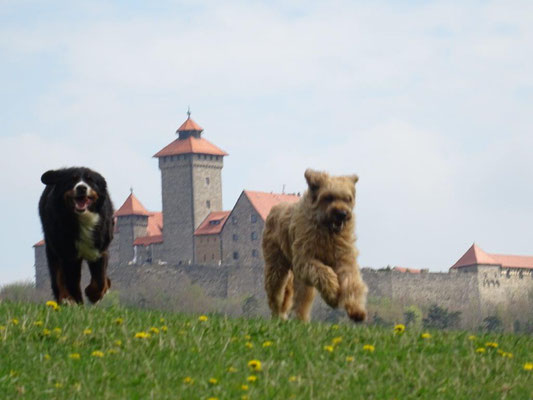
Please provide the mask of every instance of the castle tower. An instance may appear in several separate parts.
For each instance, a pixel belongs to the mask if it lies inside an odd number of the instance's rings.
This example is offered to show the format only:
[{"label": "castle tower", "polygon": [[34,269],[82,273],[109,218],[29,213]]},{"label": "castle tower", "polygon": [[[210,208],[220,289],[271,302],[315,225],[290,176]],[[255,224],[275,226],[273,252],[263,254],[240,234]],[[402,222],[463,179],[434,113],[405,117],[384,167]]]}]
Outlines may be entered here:
[{"label": "castle tower", "polygon": [[148,218],[150,214],[135,196],[132,191],[121,207],[114,213],[117,220],[117,231],[115,239],[118,240],[118,254],[120,263],[127,263],[135,259],[133,242],[138,237],[142,237],[147,235]]},{"label": "castle tower", "polygon": [[164,217],[163,240],[163,249],[165,260],[171,264],[188,264],[194,262],[194,231],[211,211],[222,211],[222,190],[221,171],[223,167],[223,157],[228,154],[202,137],[203,128],[191,119],[188,111],[188,119],[177,129],[178,138],[154,155],[159,161],[162,183],[162,210]]}]

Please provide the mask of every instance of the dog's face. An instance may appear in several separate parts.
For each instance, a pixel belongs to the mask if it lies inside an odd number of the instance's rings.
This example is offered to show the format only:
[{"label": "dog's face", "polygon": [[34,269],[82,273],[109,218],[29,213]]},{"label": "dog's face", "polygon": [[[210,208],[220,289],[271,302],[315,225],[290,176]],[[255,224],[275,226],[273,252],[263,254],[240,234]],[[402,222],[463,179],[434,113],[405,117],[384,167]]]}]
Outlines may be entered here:
[{"label": "dog's face", "polygon": [[353,217],[353,209],[355,205],[355,184],[358,180],[357,175],[331,177],[326,172],[320,172],[309,169],[305,171],[305,177],[309,187],[308,193],[315,212],[318,223],[326,227],[333,233],[338,233],[342,231],[347,224]]},{"label": "dog's face", "polygon": [[60,196],[68,209],[77,214],[83,214],[88,211],[94,212],[99,210],[104,198],[107,194],[106,190],[107,186],[105,179],[98,173],[87,168],[77,167],[48,171],[41,176],[41,181],[47,185],[54,185],[54,193],[56,197]]}]

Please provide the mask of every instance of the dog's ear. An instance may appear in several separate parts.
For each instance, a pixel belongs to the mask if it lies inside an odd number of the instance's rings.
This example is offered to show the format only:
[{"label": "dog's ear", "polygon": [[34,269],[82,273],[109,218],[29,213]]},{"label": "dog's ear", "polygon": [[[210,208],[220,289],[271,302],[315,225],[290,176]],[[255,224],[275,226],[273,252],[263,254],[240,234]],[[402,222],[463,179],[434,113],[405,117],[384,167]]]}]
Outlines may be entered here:
[{"label": "dog's ear", "polygon": [[55,184],[60,181],[60,180],[62,176],[62,172],[60,171],[54,170],[50,170],[46,172],[41,176],[41,182],[46,185],[51,185]]},{"label": "dog's ear", "polygon": [[310,190],[313,193],[317,191],[323,183],[327,176],[324,172],[321,172],[310,169],[307,169],[304,175]]},{"label": "dog's ear", "polygon": [[352,180],[354,185],[358,182],[359,178],[358,175],[354,174],[355,175],[351,175],[347,177]]}]

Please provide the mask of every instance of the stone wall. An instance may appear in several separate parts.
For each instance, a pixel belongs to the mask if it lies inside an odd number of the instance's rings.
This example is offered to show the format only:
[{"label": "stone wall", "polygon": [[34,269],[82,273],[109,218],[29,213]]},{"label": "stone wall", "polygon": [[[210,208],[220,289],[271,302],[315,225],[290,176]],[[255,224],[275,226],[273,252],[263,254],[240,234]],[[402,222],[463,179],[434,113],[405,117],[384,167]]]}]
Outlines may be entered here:
[{"label": "stone wall", "polygon": [[195,241],[195,259],[198,264],[207,265],[220,265],[222,261],[222,248],[221,239],[219,234],[212,234],[208,235],[196,235],[194,239]]}]

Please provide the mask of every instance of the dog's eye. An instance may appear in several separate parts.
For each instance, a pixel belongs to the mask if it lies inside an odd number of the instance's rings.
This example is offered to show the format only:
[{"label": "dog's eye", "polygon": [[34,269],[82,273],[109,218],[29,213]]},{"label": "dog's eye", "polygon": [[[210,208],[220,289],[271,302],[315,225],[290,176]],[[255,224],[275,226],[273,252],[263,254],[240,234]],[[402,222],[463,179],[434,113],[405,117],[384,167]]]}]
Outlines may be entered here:
[{"label": "dog's eye", "polygon": [[80,177],[77,175],[73,175],[72,177],[72,181],[75,182],[79,181]]},{"label": "dog's eye", "polygon": [[334,196],[330,195],[328,195],[324,197],[324,201],[330,203],[328,202],[332,202],[334,200]]}]

